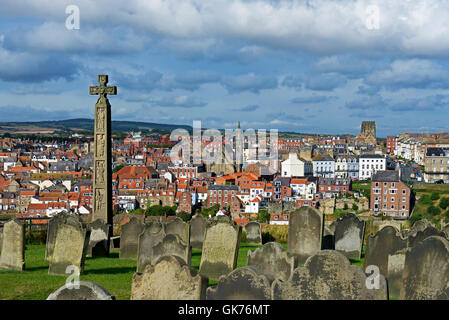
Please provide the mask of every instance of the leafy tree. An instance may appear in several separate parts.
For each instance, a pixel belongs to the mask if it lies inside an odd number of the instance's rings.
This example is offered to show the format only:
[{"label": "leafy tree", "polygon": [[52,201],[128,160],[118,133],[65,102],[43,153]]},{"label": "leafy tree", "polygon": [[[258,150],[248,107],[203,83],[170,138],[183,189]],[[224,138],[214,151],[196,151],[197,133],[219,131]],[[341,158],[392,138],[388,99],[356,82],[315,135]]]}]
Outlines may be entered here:
[{"label": "leafy tree", "polygon": [[421,199],[422,200],[420,200],[423,205],[432,205],[432,203],[433,203],[431,198],[430,196],[426,194],[427,195],[423,195]]},{"label": "leafy tree", "polygon": [[144,210],[142,208],[138,208],[134,210],[128,212],[128,214],[144,214]]},{"label": "leafy tree", "polygon": [[448,208],[449,206],[449,197],[445,197],[440,200],[439,207],[444,210]]},{"label": "leafy tree", "polygon": [[433,192],[431,195],[431,200],[439,200],[440,198],[440,196],[438,192]]},{"label": "leafy tree", "polygon": [[270,218],[270,215],[266,209],[260,209],[258,215],[258,220],[264,222],[268,222]]},{"label": "leafy tree", "polygon": [[441,210],[441,209],[432,205],[427,208],[427,213],[432,216],[436,216],[436,215],[440,214]]},{"label": "leafy tree", "polygon": [[357,206],[355,203],[353,203],[352,208],[352,210],[357,211],[359,210],[358,204]]},{"label": "leafy tree", "polygon": [[191,218],[191,214],[188,214],[190,213],[183,211],[181,211],[177,213],[177,216],[183,220],[183,221],[188,222]]},{"label": "leafy tree", "polygon": [[125,166],[122,164],[121,164],[117,166],[113,169],[113,173],[116,173],[117,172]]},{"label": "leafy tree", "polygon": [[151,216],[172,216],[176,215],[176,211],[177,207],[175,206],[171,207],[169,206],[155,205],[147,208],[146,213],[146,215]]},{"label": "leafy tree", "polygon": [[220,205],[219,204],[215,204],[215,205],[209,208],[204,208],[201,213],[202,213],[203,216],[208,217],[209,215],[214,216],[215,216],[218,211],[219,211],[220,207]]},{"label": "leafy tree", "polygon": [[344,208],[342,209],[347,210],[349,209],[349,208],[347,203],[344,203]]}]

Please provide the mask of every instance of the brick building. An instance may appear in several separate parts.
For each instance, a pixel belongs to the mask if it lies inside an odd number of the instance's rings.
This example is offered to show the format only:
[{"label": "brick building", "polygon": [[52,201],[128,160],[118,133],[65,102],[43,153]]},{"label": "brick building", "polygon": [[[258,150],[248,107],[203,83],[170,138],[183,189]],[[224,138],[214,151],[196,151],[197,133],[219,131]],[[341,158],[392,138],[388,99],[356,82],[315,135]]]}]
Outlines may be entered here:
[{"label": "brick building", "polygon": [[374,174],[373,175],[371,183],[371,197],[370,210],[371,214],[378,215],[391,216],[398,219],[407,219],[410,215],[410,204],[411,192],[409,186],[400,180],[399,171],[391,170],[379,171]]},{"label": "brick building", "polygon": [[238,186],[232,185],[211,185],[208,189],[207,207],[211,207],[217,204],[220,204],[220,208],[225,208],[231,205],[231,201],[233,197],[237,194],[239,190]]}]

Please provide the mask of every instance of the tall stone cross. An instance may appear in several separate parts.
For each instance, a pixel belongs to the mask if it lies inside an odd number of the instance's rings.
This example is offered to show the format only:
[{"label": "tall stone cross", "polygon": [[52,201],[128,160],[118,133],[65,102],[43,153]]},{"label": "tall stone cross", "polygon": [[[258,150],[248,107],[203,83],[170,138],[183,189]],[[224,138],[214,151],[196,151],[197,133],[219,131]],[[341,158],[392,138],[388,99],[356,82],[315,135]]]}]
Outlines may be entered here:
[{"label": "tall stone cross", "polygon": [[[95,141],[94,160],[93,195],[93,206],[92,221],[99,219],[103,219],[111,228],[109,235],[112,235],[112,164],[111,141],[111,107],[107,95],[117,95],[117,87],[113,86],[107,87],[108,79],[108,75],[98,75],[98,81],[101,86],[90,86],[89,91],[90,95],[99,95],[95,108],[94,141]],[[109,248],[109,238],[108,241],[107,248]]]}]

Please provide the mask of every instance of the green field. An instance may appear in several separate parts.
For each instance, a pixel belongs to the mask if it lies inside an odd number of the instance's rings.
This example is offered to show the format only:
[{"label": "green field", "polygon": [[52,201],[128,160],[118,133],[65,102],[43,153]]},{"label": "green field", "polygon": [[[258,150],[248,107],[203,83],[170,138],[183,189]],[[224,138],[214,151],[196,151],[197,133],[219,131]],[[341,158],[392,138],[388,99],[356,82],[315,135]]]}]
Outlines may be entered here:
[{"label": "green field", "polygon": [[[66,280],[65,276],[48,275],[48,268],[49,264],[44,260],[45,252],[45,245],[27,245],[25,253],[25,271],[21,272],[9,271],[0,271],[0,300],[44,300],[53,292],[65,284]],[[86,258],[84,274],[81,275],[80,280],[89,280],[98,283],[106,289],[119,300],[126,300],[130,299],[132,277],[136,269],[136,260],[118,259],[118,253],[112,253],[110,258]],[[242,243],[240,247],[238,256],[237,267],[241,267],[246,265],[247,251],[261,246]],[[192,258],[191,265],[198,269],[201,258],[201,250],[192,250]],[[356,265],[363,266],[363,259],[351,262]],[[208,285],[213,285],[217,283],[217,279],[210,279]],[[282,245],[286,248],[286,244]]]}]

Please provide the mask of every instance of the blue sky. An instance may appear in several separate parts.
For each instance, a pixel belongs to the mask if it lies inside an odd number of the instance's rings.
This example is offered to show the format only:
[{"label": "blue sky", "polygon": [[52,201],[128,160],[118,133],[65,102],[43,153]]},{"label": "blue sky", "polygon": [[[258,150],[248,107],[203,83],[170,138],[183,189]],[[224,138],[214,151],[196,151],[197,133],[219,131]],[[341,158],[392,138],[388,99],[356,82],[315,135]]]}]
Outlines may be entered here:
[{"label": "blue sky", "polygon": [[[92,117],[96,98],[88,95],[88,86],[96,84],[97,74],[109,73],[110,85],[118,85],[118,95],[110,98],[114,120],[129,120],[192,125],[192,120],[201,120],[204,128],[234,128],[239,120],[243,128],[272,129],[311,133],[359,133],[361,120],[376,120],[378,136],[408,132],[449,130],[449,2],[442,0],[367,1],[343,0],[336,1],[226,0],[79,0],[3,0],[0,9],[0,121],[58,120],[79,117]],[[80,30],[66,29],[67,5],[76,5],[80,11]],[[379,25],[372,27],[377,16]]]}]

